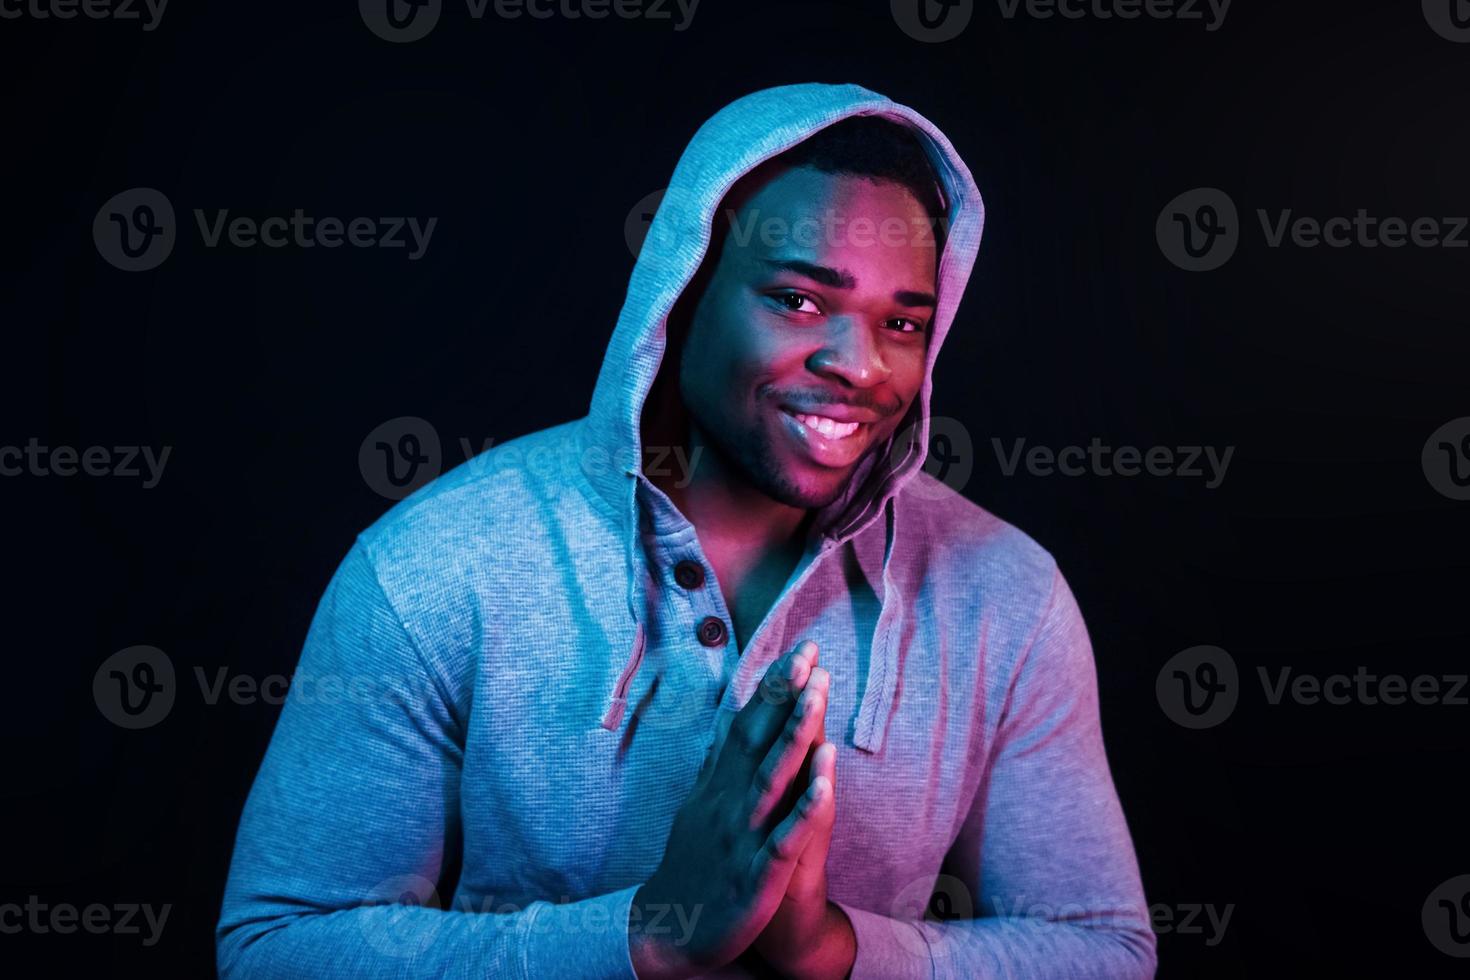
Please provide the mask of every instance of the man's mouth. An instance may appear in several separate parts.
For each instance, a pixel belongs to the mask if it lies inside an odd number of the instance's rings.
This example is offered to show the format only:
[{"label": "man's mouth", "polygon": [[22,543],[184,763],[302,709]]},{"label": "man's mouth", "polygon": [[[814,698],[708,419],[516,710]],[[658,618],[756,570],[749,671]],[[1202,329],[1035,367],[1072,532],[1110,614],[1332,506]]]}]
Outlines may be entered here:
[{"label": "man's mouth", "polygon": [[844,438],[853,434],[861,424],[857,422],[841,422],[821,415],[794,413],[793,416],[809,428],[819,432],[822,436],[830,438]]},{"label": "man's mouth", "polygon": [[795,446],[814,462],[824,467],[839,468],[849,466],[859,458],[866,447],[871,426],[870,422],[854,420],[842,420],[819,414],[798,412],[782,407],[778,413]]}]

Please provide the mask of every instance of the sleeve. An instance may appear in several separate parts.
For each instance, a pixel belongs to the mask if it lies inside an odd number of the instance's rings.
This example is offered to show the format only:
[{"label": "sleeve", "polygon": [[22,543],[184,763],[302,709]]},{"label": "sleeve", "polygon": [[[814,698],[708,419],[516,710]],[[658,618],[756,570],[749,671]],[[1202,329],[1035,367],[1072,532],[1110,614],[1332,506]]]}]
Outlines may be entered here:
[{"label": "sleeve", "polygon": [[951,920],[901,920],[836,902],[850,918],[858,946],[851,980],[870,978],[1151,978],[1156,970],[1156,948],[1133,846],[1112,780],[1101,736],[1096,675],[1091,644],[1075,599],[1059,572],[1055,572],[1048,607],[1015,676],[994,743],[989,768],[954,845],[947,854],[936,892],[965,917]]},{"label": "sleeve", "polygon": [[[216,961],[221,978],[612,977],[636,980],[628,945],[628,915],[636,886],[567,904],[537,900],[518,910],[445,909],[450,897],[435,894],[449,847],[458,846],[463,733],[442,678],[435,673],[393,609],[360,539],[338,568],[314,616],[288,696],[242,813],[216,932]],[[608,922],[606,930],[578,929],[575,942],[568,941],[572,923]]]}]

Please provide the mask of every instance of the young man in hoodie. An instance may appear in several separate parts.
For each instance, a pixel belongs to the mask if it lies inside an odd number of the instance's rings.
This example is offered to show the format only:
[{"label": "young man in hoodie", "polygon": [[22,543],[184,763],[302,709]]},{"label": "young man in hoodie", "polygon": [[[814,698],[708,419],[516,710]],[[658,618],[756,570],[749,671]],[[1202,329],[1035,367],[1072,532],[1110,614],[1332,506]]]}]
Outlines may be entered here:
[{"label": "young man in hoodie", "polygon": [[[976,257],[984,211],[970,172],[943,134],[919,113],[855,85],[811,85],[765,89],[728,105],[701,127],[682,156],[641,251],[586,417],[505,443],[416,492],[360,536],[329,584],[302,651],[300,673],[374,679],[371,697],[288,699],[244,810],[216,936],[220,975],[285,977],[1014,976],[1151,977],[1156,954],[1133,851],[1102,747],[1092,650],[1075,601],[1049,553],[923,471],[933,366]],[[935,896],[947,914],[925,916]]]}]

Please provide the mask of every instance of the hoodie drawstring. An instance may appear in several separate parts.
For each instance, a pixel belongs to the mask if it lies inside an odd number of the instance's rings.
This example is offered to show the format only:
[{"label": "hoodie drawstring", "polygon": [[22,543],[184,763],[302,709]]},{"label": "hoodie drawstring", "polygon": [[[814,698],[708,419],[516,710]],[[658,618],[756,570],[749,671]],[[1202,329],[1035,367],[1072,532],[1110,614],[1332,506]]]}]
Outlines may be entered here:
[{"label": "hoodie drawstring", "polygon": [[641,599],[634,550],[639,540],[637,500],[637,470],[627,470],[626,474],[630,479],[627,505],[625,511],[631,526],[625,537],[624,557],[628,610],[634,626],[633,641],[624,666],[614,686],[610,703],[601,721],[601,727],[610,731],[615,730],[620,724],[627,705],[627,694],[633,678],[640,666],[645,652],[645,629],[638,612]]},{"label": "hoodie drawstring", "polygon": [[885,503],[885,543],[881,579],[883,593],[870,647],[870,655],[863,696],[852,732],[854,745],[865,752],[874,753],[881,751],[893,705],[898,673],[898,649],[903,630],[904,605],[890,569],[897,533],[897,506],[890,496]]}]

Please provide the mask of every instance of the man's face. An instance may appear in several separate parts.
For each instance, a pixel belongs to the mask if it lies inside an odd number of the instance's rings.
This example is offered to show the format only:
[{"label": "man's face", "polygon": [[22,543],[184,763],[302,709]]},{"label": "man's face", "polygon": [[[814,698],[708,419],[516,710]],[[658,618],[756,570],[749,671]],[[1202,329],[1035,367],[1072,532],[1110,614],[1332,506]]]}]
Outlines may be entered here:
[{"label": "man's face", "polygon": [[755,191],[737,212],[717,263],[693,314],[680,365],[680,391],[692,423],[728,468],[770,497],[792,506],[817,509],[837,499],[866,450],[884,443],[898,426],[921,387],[936,286],[936,249],[932,223],[918,200],[903,185],[802,167],[778,173]]}]

